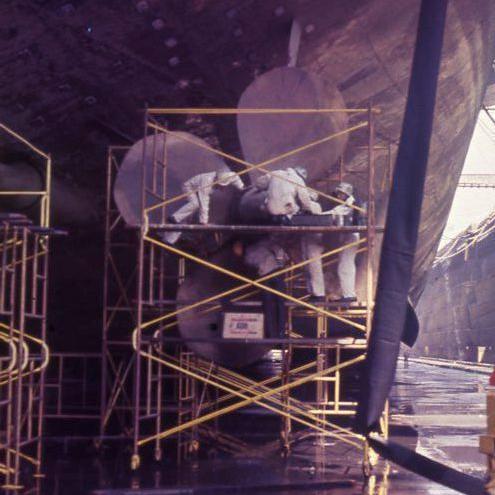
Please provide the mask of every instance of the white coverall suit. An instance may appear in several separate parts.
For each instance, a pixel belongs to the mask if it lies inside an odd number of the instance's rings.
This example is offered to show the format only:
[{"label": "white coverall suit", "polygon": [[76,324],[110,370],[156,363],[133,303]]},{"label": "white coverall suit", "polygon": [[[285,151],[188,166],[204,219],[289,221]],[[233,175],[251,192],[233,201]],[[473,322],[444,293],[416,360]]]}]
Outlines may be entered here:
[{"label": "white coverall suit", "polygon": [[[184,183],[182,189],[185,194],[188,194],[186,203],[171,215],[176,224],[182,223],[188,218],[192,216],[195,212],[199,210],[199,223],[204,225],[208,223],[209,219],[209,213],[210,197],[212,193],[214,185],[218,180],[219,176],[218,172],[207,172],[192,177]],[[244,185],[240,177],[233,172],[228,172],[230,179],[222,183],[223,186],[232,185],[240,190],[244,190]],[[182,232],[175,232],[171,231],[165,233],[164,238],[167,243],[174,244],[180,237]]]},{"label": "white coverall suit", "polygon": [[[259,178],[256,182],[256,187],[267,190],[266,208],[271,215],[286,215],[290,217],[302,210],[314,214],[321,214],[321,205],[315,201],[318,195],[308,190],[304,179],[292,168],[274,171],[273,175],[267,174]],[[325,287],[322,262],[321,258],[306,265],[308,291],[314,296],[321,297],[325,295]],[[322,234],[306,234],[301,239],[301,246],[302,256],[306,260],[323,254]]]},{"label": "white coverall suit", "polygon": [[267,190],[266,208],[271,215],[286,215],[290,217],[299,212],[301,208],[299,204],[301,205],[303,210],[313,214],[317,214],[321,213],[321,206],[313,199],[316,199],[307,188],[304,178],[299,175],[294,168],[289,168],[285,170],[277,170],[272,172],[272,174],[265,174],[257,179],[255,184],[258,189]]},{"label": "white coverall suit", "polygon": [[[358,246],[356,245],[340,251],[337,271],[343,298],[356,298],[355,286],[356,276],[356,267],[355,262]],[[353,209],[349,205],[354,204],[355,200],[354,196],[349,196],[344,204],[339,204],[328,212],[335,216],[337,225],[342,226],[345,224],[344,219],[353,214]],[[359,233],[348,233],[346,234],[341,234],[342,238],[342,244],[348,244],[359,240]]]},{"label": "white coverall suit", "polygon": [[261,240],[247,247],[245,254],[245,262],[256,269],[259,276],[263,276],[280,269],[287,263],[288,257],[284,249],[270,236],[270,237]]}]

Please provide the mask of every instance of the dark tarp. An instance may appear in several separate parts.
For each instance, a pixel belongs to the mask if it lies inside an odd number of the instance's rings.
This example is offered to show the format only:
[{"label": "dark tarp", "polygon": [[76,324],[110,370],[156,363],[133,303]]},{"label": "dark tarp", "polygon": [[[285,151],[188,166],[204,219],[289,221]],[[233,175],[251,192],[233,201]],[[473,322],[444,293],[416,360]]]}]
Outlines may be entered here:
[{"label": "dark tarp", "polygon": [[406,319],[403,334],[401,339],[403,343],[404,343],[410,347],[412,347],[416,341],[419,333],[419,323],[418,318],[413,306],[408,298],[406,313]]},{"label": "dark tarp", "polygon": [[[376,302],[369,345],[362,380],[362,392],[357,413],[357,429],[365,434],[376,428],[393,382],[401,341],[413,324],[414,312],[408,306],[408,297],[416,248],[430,143],[446,13],[448,0],[422,0],[407,103],[389,202],[377,284]],[[409,344],[414,339],[404,338]]]}]

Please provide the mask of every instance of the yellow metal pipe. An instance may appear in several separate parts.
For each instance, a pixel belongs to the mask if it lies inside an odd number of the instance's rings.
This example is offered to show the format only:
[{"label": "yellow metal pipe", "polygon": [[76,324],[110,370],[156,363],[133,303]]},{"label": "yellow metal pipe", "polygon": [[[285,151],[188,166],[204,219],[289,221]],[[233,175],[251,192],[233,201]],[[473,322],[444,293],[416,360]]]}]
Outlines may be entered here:
[{"label": "yellow metal pipe", "polygon": [[31,143],[26,139],[9,127],[2,123],[0,123],[0,129],[4,130],[6,132],[20,141],[27,146],[32,150],[41,156],[47,159],[49,158],[49,155],[45,153]]},{"label": "yellow metal pipe", "polygon": [[[40,251],[38,254],[34,255],[28,256],[25,261],[27,261],[34,260],[32,259],[38,258],[48,253],[46,252],[48,251]],[[6,268],[10,269],[18,265],[23,263],[24,261],[20,260],[17,261],[13,263],[9,263],[7,266],[6,264]],[[18,241],[21,243],[22,245],[22,241]]]},{"label": "yellow metal pipe", "polygon": [[[244,114],[294,114],[333,113],[365,113],[370,110],[367,108],[323,108],[319,109],[309,108],[151,108],[147,110],[149,114],[154,115],[190,114],[205,115],[221,115]],[[374,108],[372,112],[380,113],[379,108]]]},{"label": "yellow metal pipe", "polygon": [[[221,298],[229,296],[231,294],[250,287],[253,284],[243,284],[212,296],[208,297],[184,307],[151,320],[141,325],[142,330],[150,326],[188,311]],[[313,257],[290,266],[276,271],[257,279],[256,282],[263,282],[307,265],[310,263],[319,259],[324,259],[340,252],[347,248],[355,246],[366,242],[366,237],[327,252]]]},{"label": "yellow metal pipe", "polygon": [[32,464],[36,466],[40,466],[40,462],[34,458],[25,454],[20,451],[17,451],[13,449],[7,449],[11,452],[18,455],[23,459],[26,460]]},{"label": "yellow metal pipe", "polygon": [[[339,435],[335,434],[308,422],[272,407],[264,403],[260,402],[260,400],[283,391],[302,385],[320,376],[324,376],[337,370],[357,363],[365,359],[364,354],[348,361],[301,378],[289,383],[270,390],[253,397],[249,397],[239,392],[230,390],[229,388],[214,382],[210,379],[202,377],[193,372],[159,358],[143,351],[138,351],[143,356],[161,363],[177,371],[227,392],[230,392],[244,399],[237,403],[187,422],[158,434],[142,439],[138,442],[138,446],[141,446],[152,441],[165,438],[183,430],[220,416],[229,413],[253,403],[257,404],[300,423],[311,428],[316,429],[329,436],[336,437],[345,442],[358,448],[362,446]],[[136,350],[136,331],[133,334],[133,345]]]},{"label": "yellow metal pipe", "polygon": [[[311,407],[295,399],[291,399],[290,404],[285,404],[282,399],[275,397],[270,397],[269,400],[283,409],[292,410],[295,414],[299,414],[320,424],[334,429],[346,434],[362,440],[362,436],[331,422],[324,418],[319,417],[312,413]],[[217,379],[231,386],[238,387],[239,390],[257,395],[260,391],[254,389],[258,388],[265,392],[271,390],[263,384],[263,382],[258,383],[243,376],[229,370],[222,369],[223,373],[217,371],[215,375]],[[297,369],[289,371],[289,375],[299,372],[303,369],[307,369],[316,366],[316,361]],[[209,367],[207,370],[199,365],[189,365],[189,369],[195,370],[195,371],[209,374]],[[234,397],[232,393],[220,397],[215,403],[215,405]],[[180,365],[179,361],[172,356],[162,353],[160,354],[175,364]],[[282,379],[282,375],[277,375],[274,381],[278,381]],[[226,378],[221,375],[231,376],[234,378]],[[203,408],[208,407],[204,403]]]},{"label": "yellow metal pipe", "polygon": [[[42,350],[43,359],[39,366],[27,372],[21,374],[21,377],[24,377],[39,373],[45,369],[48,365],[50,360],[50,351],[48,346],[46,342],[31,335],[27,333],[24,333],[24,337],[40,346]],[[0,327],[10,332],[11,331],[16,334],[20,335],[22,333],[18,330],[8,326],[3,323],[0,323]],[[25,361],[22,365],[22,369],[26,369],[25,368],[29,359],[29,350],[26,343],[23,344],[26,346],[25,355]],[[18,342],[19,340],[18,338],[10,336],[10,333],[5,332],[4,335]],[[0,382],[0,386],[8,383],[8,379]]]},{"label": "yellow metal pipe", "polygon": [[[219,366],[216,375],[224,375],[233,377],[231,383],[235,383],[234,380],[236,377],[239,381],[236,385],[238,387],[242,380],[245,380],[249,387],[252,385],[262,387],[281,380],[282,378],[281,374],[276,375],[260,382],[256,382],[225,368]],[[316,366],[316,361],[313,361],[292,369],[288,373],[288,375],[296,374]],[[215,405],[235,397],[231,394],[226,394],[215,401]],[[177,364],[177,359],[155,349],[156,353],[165,358],[175,360]],[[202,364],[198,364],[197,368],[199,369],[206,370],[206,365],[203,361]],[[209,407],[210,403],[205,403],[203,407]]]},{"label": "yellow metal pipe", "polygon": [[52,175],[52,160],[50,154],[47,159],[47,165],[46,163],[47,168],[46,173],[46,195],[44,199],[44,212],[43,227],[49,227],[51,223],[51,197]]},{"label": "yellow metal pipe", "polygon": [[[315,411],[301,402],[295,399],[291,399],[290,403],[284,403],[283,399],[275,397],[266,399],[276,405],[281,411],[292,411],[293,414],[298,414],[319,424],[323,427],[332,428],[340,433],[362,440],[362,436],[327,420],[327,419],[316,415],[318,411]],[[241,384],[232,383],[227,379],[223,378],[217,374],[217,378],[228,385],[237,387],[238,390],[246,392],[253,393],[256,397],[256,391],[253,390],[254,386],[248,386]],[[266,391],[271,390],[267,387],[262,387],[261,391]],[[225,397],[228,395],[232,396],[234,394],[227,394],[221,397]],[[195,371],[205,371],[200,369]],[[261,390],[258,390],[257,393],[259,394]],[[219,401],[214,405],[218,405]]]},{"label": "yellow metal pipe", "polygon": [[0,196],[42,196],[46,195],[46,191],[19,191],[11,190],[13,191],[8,190],[10,191],[0,191]]},{"label": "yellow metal pipe", "polygon": [[[22,345],[24,352],[24,357],[22,363],[20,363],[20,371],[22,372],[26,367],[29,361],[29,349],[26,343],[23,341]],[[2,340],[10,342],[15,345],[20,343],[19,339],[8,334],[2,333]],[[9,380],[0,381],[0,385],[4,385],[10,380],[18,374],[18,370],[14,370],[7,374]],[[16,352],[15,360],[17,364],[18,353]],[[26,376],[21,373],[21,377]],[[4,374],[2,372],[2,377]]]},{"label": "yellow metal pipe", "polygon": [[[190,317],[192,319],[202,316],[221,309],[222,305],[216,305],[206,309]],[[255,289],[245,294],[243,294],[232,299],[232,302],[237,302],[253,296],[259,293],[259,289]],[[300,278],[304,274],[300,272],[284,278],[285,282],[286,282]],[[178,322],[174,321],[163,326],[161,330],[172,328],[177,326]],[[322,266],[326,267],[336,262],[336,258],[325,262]],[[219,298],[228,296],[231,293],[230,290],[225,292],[214,297]],[[291,265],[288,269],[284,269],[284,273],[287,271],[291,271],[296,269],[298,265]],[[357,250],[357,254],[366,251],[366,247]],[[304,300],[308,298],[309,294],[299,298]],[[241,290],[240,288],[247,288],[247,284],[237,287]],[[255,280],[260,282],[264,281],[264,277]],[[321,256],[330,255],[331,252],[327,252]],[[297,334],[294,334],[295,337],[301,337]]]},{"label": "yellow metal pipe", "polygon": [[[2,463],[1,465],[0,463],[0,473],[4,474],[11,473],[15,473],[15,470],[12,468],[8,468],[8,470],[6,465]],[[3,484],[3,488],[6,489],[7,489],[5,484],[4,486]]]},{"label": "yellow metal pipe", "polygon": [[305,307],[317,313],[337,320],[365,332],[366,331],[366,327],[329,311],[301,300],[255,281],[210,262],[202,259],[164,243],[145,235],[144,239],[182,257],[189,259],[214,270],[254,286],[283,298],[289,301]]},{"label": "yellow metal pipe", "polygon": [[22,244],[23,241],[21,240],[14,241],[13,239],[10,239],[3,243],[0,243],[0,251],[6,250],[10,248],[11,249],[17,246],[23,245]]},{"label": "yellow metal pipe", "polygon": [[[256,400],[254,397],[252,401],[258,404],[283,416],[290,418],[318,431],[327,435],[335,437],[341,439],[345,441],[343,436],[333,433],[331,433],[324,429],[292,415],[293,414],[286,413],[285,410],[280,410]],[[194,425],[190,424],[186,425],[184,424],[179,427],[179,432]],[[225,414],[232,411],[230,406],[224,410],[220,410],[220,414]],[[351,441],[346,442],[350,444],[359,448],[359,444],[357,444]],[[167,436],[177,432],[177,431],[171,432],[167,432]],[[235,394],[242,397],[244,394]],[[201,419],[205,417],[201,417]],[[347,434],[347,432],[344,433]]]},{"label": "yellow metal pipe", "polygon": [[[299,147],[257,164],[253,164],[229,154],[215,149],[209,146],[194,141],[181,134],[177,133],[157,124],[147,124],[151,128],[174,136],[184,141],[240,164],[244,165],[246,169],[237,173],[238,177],[254,170],[260,170],[272,176],[279,177],[288,182],[301,187],[301,185],[285,177],[280,176],[264,167],[305,150],[336,138],[340,136],[354,131],[367,126],[367,122],[364,122]],[[203,189],[212,185],[220,184],[218,180],[209,185],[197,188],[188,193],[180,194],[145,209],[144,212],[146,217],[152,211],[184,198]],[[345,202],[322,191],[306,186],[308,190],[315,192],[321,196],[341,204]],[[347,205],[360,212],[365,213],[364,209],[355,205]]]},{"label": "yellow metal pipe", "polygon": [[9,364],[5,369],[0,372],[0,376],[7,375],[14,371],[17,361],[17,349],[10,335],[6,335],[0,332],[0,340],[4,341],[11,349],[11,356]]}]

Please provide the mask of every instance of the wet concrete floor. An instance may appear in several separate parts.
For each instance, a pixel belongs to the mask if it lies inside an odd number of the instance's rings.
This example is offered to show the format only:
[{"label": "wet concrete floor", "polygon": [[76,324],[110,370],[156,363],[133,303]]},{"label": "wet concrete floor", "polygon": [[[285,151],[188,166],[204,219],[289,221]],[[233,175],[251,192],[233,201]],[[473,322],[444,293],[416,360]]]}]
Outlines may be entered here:
[{"label": "wet concrete floor", "polygon": [[[136,475],[129,471],[129,452],[119,444],[98,456],[85,444],[72,443],[63,456],[58,445],[47,445],[46,468],[47,476],[42,485],[31,493],[58,495],[84,495],[93,493],[98,495],[179,494],[254,493],[261,495],[272,493],[303,493],[311,495],[398,494],[422,494],[441,495],[455,492],[381,460],[371,478],[365,483],[361,471],[360,454],[347,446],[327,440],[323,448],[314,437],[299,440],[289,458],[282,457],[276,443],[277,427],[270,428],[271,439],[258,424],[265,420],[260,418],[248,419],[246,414],[245,421],[253,439],[257,439],[259,447],[254,449],[251,455],[225,456],[189,461],[178,467],[172,459],[165,459],[159,466],[150,462]],[[392,431],[394,440],[415,449],[420,453],[480,478],[485,475],[485,458],[478,453],[478,438],[485,428],[485,394],[483,387],[487,381],[486,375],[410,362],[407,368],[400,362],[391,399],[391,407],[394,425]]]}]

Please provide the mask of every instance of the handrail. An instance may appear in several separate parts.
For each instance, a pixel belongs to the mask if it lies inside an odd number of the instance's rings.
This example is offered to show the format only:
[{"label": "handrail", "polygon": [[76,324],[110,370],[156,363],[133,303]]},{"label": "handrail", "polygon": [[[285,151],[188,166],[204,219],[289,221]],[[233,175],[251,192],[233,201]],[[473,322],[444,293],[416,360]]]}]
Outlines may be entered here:
[{"label": "handrail", "polygon": [[[362,122],[358,124],[337,132],[328,135],[323,138],[314,141],[256,164],[247,161],[239,158],[231,154],[223,152],[203,143],[196,142],[177,132],[168,130],[166,127],[152,123],[147,125],[151,128],[160,131],[166,134],[173,135],[179,139],[209,151],[246,167],[244,170],[237,172],[238,177],[254,170],[259,170],[295,185],[301,188],[300,184],[265,168],[266,166],[303,151],[359,129],[367,127],[367,122]],[[211,186],[217,185],[221,182],[218,179],[209,185],[194,189],[187,193],[182,193],[150,207],[145,208],[144,215],[149,224],[149,213],[157,209],[185,198],[192,193],[196,193]],[[345,201],[325,193],[322,191],[309,186],[305,186],[307,190],[318,194],[325,198],[344,205]],[[347,205],[352,208],[362,213],[366,213],[366,210],[355,205]]]}]

